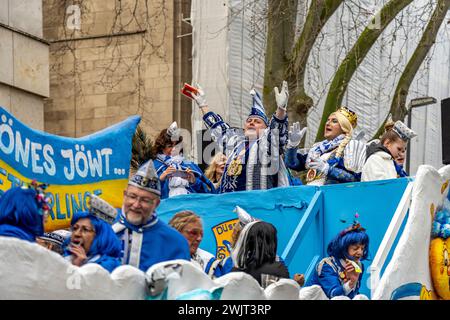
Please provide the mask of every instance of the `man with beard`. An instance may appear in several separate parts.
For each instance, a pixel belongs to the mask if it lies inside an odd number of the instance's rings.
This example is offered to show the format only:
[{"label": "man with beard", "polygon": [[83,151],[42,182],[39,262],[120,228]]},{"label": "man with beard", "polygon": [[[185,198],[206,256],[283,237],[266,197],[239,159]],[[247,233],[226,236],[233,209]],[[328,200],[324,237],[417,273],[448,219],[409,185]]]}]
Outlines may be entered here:
[{"label": "man with beard", "polygon": [[160,262],[177,259],[181,259],[190,260],[190,252],[187,240],[177,231],[158,218],[155,211],[160,202],[161,189],[159,180],[154,168],[152,159],[139,168],[136,174],[132,176],[124,193],[124,198],[122,212],[117,223],[113,225],[113,229],[122,242],[123,253],[122,264],[128,264],[136,267],[145,272],[153,265]]}]

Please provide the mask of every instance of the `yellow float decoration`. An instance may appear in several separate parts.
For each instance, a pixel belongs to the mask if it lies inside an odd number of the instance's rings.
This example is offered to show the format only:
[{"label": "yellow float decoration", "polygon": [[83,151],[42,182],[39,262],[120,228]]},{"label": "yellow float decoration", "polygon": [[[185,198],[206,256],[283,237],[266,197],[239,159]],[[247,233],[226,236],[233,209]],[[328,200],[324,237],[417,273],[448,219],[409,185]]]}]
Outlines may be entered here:
[{"label": "yellow float decoration", "polygon": [[445,240],[441,238],[436,238],[431,241],[429,256],[430,269],[432,280],[434,287],[435,291],[441,298],[446,300],[450,300],[450,264],[448,248],[450,248],[450,238]]}]

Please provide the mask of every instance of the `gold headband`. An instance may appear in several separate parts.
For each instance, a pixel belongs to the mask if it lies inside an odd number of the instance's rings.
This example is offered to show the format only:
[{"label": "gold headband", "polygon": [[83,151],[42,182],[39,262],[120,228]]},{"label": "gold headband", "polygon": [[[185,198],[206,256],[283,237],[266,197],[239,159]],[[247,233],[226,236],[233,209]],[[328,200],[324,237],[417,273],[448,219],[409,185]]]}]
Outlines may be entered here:
[{"label": "gold headband", "polygon": [[349,121],[353,128],[355,128],[357,124],[357,117],[356,113],[344,106],[342,106],[335,112],[338,112],[346,117]]}]

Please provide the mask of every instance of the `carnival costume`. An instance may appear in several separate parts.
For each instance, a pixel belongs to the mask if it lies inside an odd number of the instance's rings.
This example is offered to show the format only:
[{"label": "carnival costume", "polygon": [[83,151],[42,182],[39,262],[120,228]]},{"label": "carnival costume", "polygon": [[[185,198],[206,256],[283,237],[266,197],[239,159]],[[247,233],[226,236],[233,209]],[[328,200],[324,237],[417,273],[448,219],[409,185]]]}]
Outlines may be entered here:
[{"label": "carnival costume", "polygon": [[[188,241],[178,232],[164,222],[158,219],[156,213],[153,213],[150,220],[140,225],[135,225],[128,222],[123,207],[122,212],[117,223],[113,224],[113,229],[121,240],[123,253],[122,264],[128,264],[136,267],[145,272],[155,263],[177,259],[191,260]],[[148,191],[160,196],[161,192],[161,188],[160,183],[153,165],[153,161],[151,160],[142,166],[134,176],[129,180],[129,185]]]},{"label": "carnival costume", "polygon": [[[179,176],[168,177],[164,181],[160,181],[161,185],[161,199],[163,199],[177,195],[193,193],[215,193],[215,188],[211,181],[205,176],[200,168],[194,163],[187,160],[180,154],[167,155],[159,153],[154,161],[154,165],[159,178],[168,167],[172,166],[180,171],[186,171],[188,168],[195,177],[195,182],[191,184],[185,177]],[[167,130],[167,134],[171,141],[178,141],[180,137],[179,129],[176,122],[173,122]]]},{"label": "carnival costume", "polygon": [[18,187],[10,189],[3,194],[0,199],[0,236],[12,237],[32,242],[36,242],[36,237],[41,237],[44,233],[44,223],[50,209],[48,204],[48,200],[45,196],[45,190],[48,185],[42,184],[38,184],[34,181],[25,185],[21,188]]},{"label": "carnival costume", "polygon": [[[74,214],[71,223],[72,226],[77,223],[80,219],[89,219],[94,229],[95,235],[88,253],[86,252],[87,260],[82,264],[93,263],[98,264],[108,271],[111,272],[117,267],[121,265],[121,245],[120,241],[116,236],[111,225],[116,218],[117,212],[114,207],[108,204],[107,202],[95,195],[90,195],[89,202],[89,212],[79,212]],[[65,259],[72,262],[73,255],[70,251],[71,238],[70,237],[65,240],[63,247],[65,245],[64,253]]]},{"label": "carnival costume", "polygon": [[[253,103],[251,111],[248,117],[257,117],[263,120],[267,127],[259,138],[252,140],[232,128],[223,120],[221,116],[213,112],[208,112],[203,116],[203,120],[206,126],[211,129],[212,139],[226,150],[227,160],[219,189],[219,193],[247,190],[254,190],[267,189],[289,185],[289,180],[287,172],[282,156],[287,140],[287,133],[288,121],[287,116],[283,119],[278,119],[274,114],[269,122],[267,118],[260,94],[253,89],[250,93],[253,98]],[[287,83],[284,87],[287,96]]]},{"label": "carnival costume", "polygon": [[[397,163],[388,149],[380,143],[370,143],[367,149],[367,159],[362,171],[361,181],[369,181],[391,179],[408,176],[407,175],[402,166]],[[407,142],[418,134],[409,128],[401,121],[396,121],[392,129],[403,141]]]},{"label": "carnival costume", "polygon": [[[327,248],[327,252],[329,256],[323,259],[318,263],[312,276],[307,282],[305,286],[319,285],[330,299],[337,296],[346,296],[352,299],[359,294],[359,290],[364,272],[364,265],[359,261],[354,261],[347,254],[348,247],[352,244],[357,243],[361,243],[365,245],[365,251],[361,260],[366,259],[368,254],[368,246],[369,240],[364,228],[355,220],[351,227],[344,230],[330,242]],[[351,260],[352,264],[357,265],[354,269],[358,268],[359,277],[353,288],[350,287],[345,271],[346,260]]]},{"label": "carnival costume", "polygon": [[[291,169],[298,171],[308,170],[306,177],[308,185],[318,185],[342,183],[359,181],[366,156],[365,152],[366,148],[365,144],[352,138],[353,130],[357,124],[357,117],[354,112],[345,107],[341,107],[335,113],[344,131],[344,133],[331,140],[324,140],[315,144],[307,151],[298,149],[297,146],[300,141],[300,139],[295,143],[291,143],[291,133],[286,154],[286,165]],[[345,130],[341,123],[349,123]],[[292,132],[295,132],[295,128],[292,128]]]}]

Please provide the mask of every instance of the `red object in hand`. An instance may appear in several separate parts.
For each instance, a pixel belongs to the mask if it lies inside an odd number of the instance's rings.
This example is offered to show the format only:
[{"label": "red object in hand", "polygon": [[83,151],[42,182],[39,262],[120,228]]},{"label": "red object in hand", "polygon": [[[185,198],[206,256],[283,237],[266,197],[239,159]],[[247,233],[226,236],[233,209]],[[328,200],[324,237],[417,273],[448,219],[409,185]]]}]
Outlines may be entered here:
[{"label": "red object in hand", "polygon": [[184,83],[184,85],[182,89],[181,88],[181,93],[187,97],[191,99],[193,99],[192,93],[193,94],[198,94],[198,89],[186,83]]}]

